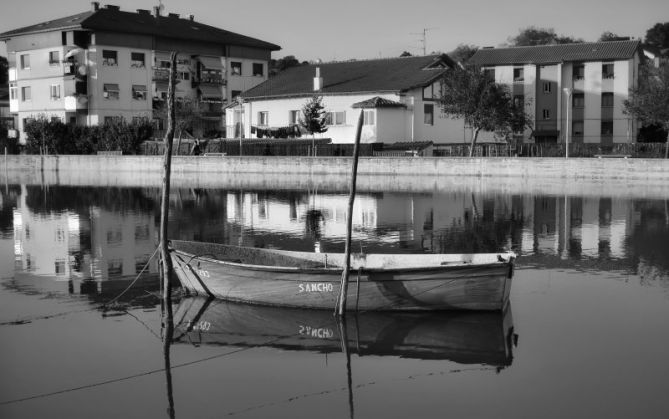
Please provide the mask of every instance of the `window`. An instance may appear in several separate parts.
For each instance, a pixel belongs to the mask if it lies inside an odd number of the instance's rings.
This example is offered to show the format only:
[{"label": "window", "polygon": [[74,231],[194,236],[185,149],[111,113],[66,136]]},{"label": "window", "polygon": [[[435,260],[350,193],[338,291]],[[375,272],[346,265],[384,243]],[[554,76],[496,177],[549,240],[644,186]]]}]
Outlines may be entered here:
[{"label": "window", "polygon": [[242,63],[240,62],[231,62],[231,71],[232,75],[242,75]]},{"label": "window", "polygon": [[258,112],[258,125],[263,126],[268,126],[268,112],[266,111],[262,112]]},{"label": "window", "polygon": [[584,125],[583,121],[573,121],[572,124],[572,132],[573,136],[583,136],[584,130]]},{"label": "window", "polygon": [[613,107],[614,103],[614,97],[612,92],[604,92],[602,93],[601,102],[601,106],[604,107]]},{"label": "window", "polygon": [[583,108],[584,106],[584,94],[582,93],[575,93],[574,92],[572,100],[574,109],[575,108]]},{"label": "window", "polygon": [[104,50],[102,51],[103,61],[103,65],[108,66],[117,66],[118,63],[117,58],[117,51],[111,50]]},{"label": "window", "polygon": [[182,71],[178,72],[178,79],[188,81],[186,80],[190,80],[190,73],[187,71]]},{"label": "window", "polygon": [[363,117],[363,125],[375,125],[375,111],[373,110],[364,110]]},{"label": "window", "polygon": [[326,125],[344,125],[346,121],[345,120],[345,113],[346,112],[343,111],[339,112],[327,112],[325,115],[325,119]]},{"label": "window", "polygon": [[252,67],[253,72],[253,76],[264,76],[264,65],[261,63],[253,63],[253,69]]},{"label": "window", "polygon": [[18,100],[18,87],[14,85],[15,86],[10,86],[10,100]]},{"label": "window", "polygon": [[180,65],[189,66],[190,64],[190,60],[188,59],[177,59],[177,64]]},{"label": "window", "polygon": [[290,111],[289,112],[289,124],[291,125],[295,125],[299,123],[299,117],[300,111],[298,110],[292,110]]},{"label": "window", "polygon": [[239,90],[232,90],[231,93],[233,99],[235,99],[241,95],[241,91]]},{"label": "window", "polygon": [[483,71],[484,76],[492,80],[496,79],[495,78],[495,69],[493,68],[484,68]]},{"label": "window", "polygon": [[552,83],[550,82],[544,82],[543,85],[543,92],[546,93],[551,93],[552,89]]},{"label": "window", "polygon": [[118,100],[119,98],[119,88],[118,84],[104,84],[103,89],[103,98],[111,100],[111,99]]},{"label": "window", "polygon": [[118,277],[122,275],[123,271],[123,260],[121,259],[112,259],[108,261],[107,273],[109,277]]},{"label": "window", "polygon": [[20,56],[21,68],[22,69],[30,69],[30,58],[29,54],[24,54]]},{"label": "window", "polygon": [[131,67],[136,68],[144,68],[145,66],[145,53],[131,52]]},{"label": "window", "polygon": [[434,125],[434,105],[432,104],[424,104],[424,124],[429,125]]},{"label": "window", "polygon": [[26,86],[21,88],[21,97],[22,101],[30,101],[31,99],[31,90],[30,86]]},{"label": "window", "polygon": [[573,67],[572,75],[574,80],[579,80],[584,79],[584,65],[582,64],[575,64]]},{"label": "window", "polygon": [[613,121],[601,121],[601,135],[613,135]]},{"label": "window", "polygon": [[609,63],[610,64],[603,64],[602,67],[602,78],[605,79],[610,79],[614,78],[614,65]]},{"label": "window", "polygon": [[544,120],[550,119],[550,110],[548,109],[543,109],[542,112],[542,116]]},{"label": "window", "polygon": [[49,64],[51,65],[55,65],[59,64],[60,60],[59,55],[59,51],[52,51],[50,52],[49,53]]},{"label": "window", "polygon": [[65,269],[66,263],[65,265],[65,260],[59,259],[54,262],[54,271],[57,276],[60,276],[65,275]]},{"label": "window", "polygon": [[170,61],[166,60],[160,60],[158,64],[159,64],[158,66],[159,68],[168,69],[172,66],[171,65]]},{"label": "window", "polygon": [[52,84],[51,86],[50,84],[50,99],[52,100],[56,100],[60,99],[60,85],[56,84]]},{"label": "window", "polygon": [[132,85],[132,98],[136,100],[146,100],[147,94],[147,90],[146,85]]},{"label": "window", "polygon": [[524,82],[524,69],[522,68],[514,68],[513,73],[513,78],[514,82]]}]

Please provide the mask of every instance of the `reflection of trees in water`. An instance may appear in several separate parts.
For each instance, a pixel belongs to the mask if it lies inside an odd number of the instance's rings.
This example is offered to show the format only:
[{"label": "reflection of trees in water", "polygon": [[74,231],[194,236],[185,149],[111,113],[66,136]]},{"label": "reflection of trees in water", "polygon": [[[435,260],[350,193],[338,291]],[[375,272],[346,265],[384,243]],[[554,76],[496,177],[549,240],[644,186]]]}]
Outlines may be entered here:
[{"label": "reflection of trees in water", "polygon": [[643,201],[634,203],[634,211],[638,216],[638,220],[629,234],[626,241],[627,254],[634,259],[634,268],[642,272],[650,272],[649,267],[655,267],[653,276],[657,276],[656,268],[664,272],[665,278],[669,278],[669,259],[667,255],[667,245],[669,241],[669,201]]},{"label": "reflection of trees in water", "polygon": [[0,187],[0,237],[4,238],[13,236],[13,227],[14,219],[13,212],[16,207],[21,191],[21,187],[17,185],[11,185],[13,186]]},{"label": "reflection of trees in water", "polygon": [[465,223],[461,226],[455,226],[435,232],[433,241],[435,253],[462,253],[495,252],[505,249],[507,243],[511,242],[513,248],[509,250],[517,249],[520,245],[520,237],[522,233],[523,223],[523,217],[515,219],[479,220]]},{"label": "reflection of trees in water", "polygon": [[156,202],[146,196],[144,188],[120,188],[116,187],[102,188],[88,188],[77,186],[45,186],[29,185],[25,187],[27,192],[26,201],[27,207],[36,214],[46,214],[68,210],[74,212],[87,214],[91,206],[99,207],[105,210],[122,214],[133,211],[146,213],[153,212],[156,207]]}]

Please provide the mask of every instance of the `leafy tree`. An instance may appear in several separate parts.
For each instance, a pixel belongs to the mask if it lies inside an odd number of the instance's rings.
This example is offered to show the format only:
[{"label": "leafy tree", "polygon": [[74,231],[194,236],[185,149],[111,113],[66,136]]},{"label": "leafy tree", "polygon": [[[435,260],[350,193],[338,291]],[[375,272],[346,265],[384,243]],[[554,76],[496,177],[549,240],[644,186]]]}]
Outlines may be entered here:
[{"label": "leafy tree", "polygon": [[302,115],[299,121],[300,126],[312,135],[312,152],[315,156],[315,148],[314,139],[316,133],[323,133],[327,131],[327,129],[325,114],[326,114],[325,109],[322,103],[322,97],[320,96],[314,95],[311,99],[306,102],[302,109]]},{"label": "leafy tree", "polygon": [[407,51],[403,51],[400,55],[400,57],[411,57],[412,55],[411,53]]},{"label": "leafy tree", "polygon": [[561,44],[583,42],[583,39],[574,38],[567,36],[561,36],[556,34],[553,28],[538,28],[534,26],[531,26],[520,30],[518,35],[509,39],[512,46],[533,46],[540,45]]},{"label": "leafy tree", "polygon": [[0,56],[0,86],[5,85],[8,83],[8,69],[9,67],[7,58],[3,56]]},{"label": "leafy tree", "polygon": [[[653,63],[649,62],[640,67],[640,74],[638,86],[630,90],[629,99],[624,101],[624,112],[635,117],[646,125],[656,125],[661,127],[665,130],[669,130],[669,63],[665,62],[656,67]],[[667,146],[665,149],[665,158],[669,158],[669,139],[667,139]]]},{"label": "leafy tree", "polygon": [[443,112],[454,118],[464,118],[466,125],[472,128],[470,154],[471,158],[479,134],[481,130],[494,132],[507,138],[514,132],[522,131],[526,127],[530,126],[531,120],[525,113],[523,104],[514,101],[507,87],[498,83],[477,68],[461,69],[457,68],[447,73],[442,82],[442,96],[440,100]]},{"label": "leafy tree", "polygon": [[284,57],[277,60],[270,60],[270,68],[269,73],[270,77],[275,75],[287,69],[288,68],[297,66],[301,65],[300,61],[293,55],[289,55]]},{"label": "leafy tree", "polygon": [[455,61],[459,63],[464,64],[475,54],[478,49],[478,47],[474,45],[463,44],[459,44],[454,50],[447,54]]},{"label": "leafy tree", "polygon": [[624,36],[620,36],[614,33],[609,31],[604,31],[600,36],[598,40],[598,42],[602,42],[619,41],[628,40],[631,38]]},{"label": "leafy tree", "polygon": [[664,56],[669,56],[669,22],[665,22],[663,23],[657,23],[651,28],[647,30],[645,38],[645,44],[657,50],[657,52]]}]

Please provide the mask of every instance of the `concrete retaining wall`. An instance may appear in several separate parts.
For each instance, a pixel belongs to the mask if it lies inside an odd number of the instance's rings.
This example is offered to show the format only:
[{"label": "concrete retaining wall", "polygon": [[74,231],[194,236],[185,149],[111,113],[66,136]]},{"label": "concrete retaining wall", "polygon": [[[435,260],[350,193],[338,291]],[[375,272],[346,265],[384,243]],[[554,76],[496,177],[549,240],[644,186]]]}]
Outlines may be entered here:
[{"label": "concrete retaining wall", "polygon": [[[669,160],[651,159],[633,159],[487,158],[375,158],[361,158],[359,166],[359,190],[396,191],[430,191],[459,189],[476,190],[482,187],[507,193],[536,191],[541,193],[572,194],[580,190],[585,194],[602,193],[612,196],[629,193],[663,197],[669,196]],[[351,165],[351,158],[325,157],[320,158],[270,157],[234,157],[174,156],[172,163],[172,182],[175,187],[228,187],[252,189],[301,189],[317,187],[323,190],[347,190]],[[162,180],[163,162],[160,156],[22,156],[9,155],[0,157],[0,178],[11,183],[24,183],[111,186],[159,186]]]}]

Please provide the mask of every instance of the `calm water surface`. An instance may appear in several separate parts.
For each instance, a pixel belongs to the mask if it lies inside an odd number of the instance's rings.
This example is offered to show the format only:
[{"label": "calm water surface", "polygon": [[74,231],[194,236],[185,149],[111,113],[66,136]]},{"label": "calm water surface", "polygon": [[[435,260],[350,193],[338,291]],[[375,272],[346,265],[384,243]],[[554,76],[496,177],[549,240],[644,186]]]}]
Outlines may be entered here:
[{"label": "calm water surface", "polygon": [[[0,195],[0,418],[66,417],[71,418],[212,418],[216,417],[357,418],[453,417],[460,418],[669,418],[666,390],[669,383],[669,245],[669,206],[667,201],[583,196],[488,195],[460,192],[432,194],[388,193],[360,194],[354,212],[353,250],[369,252],[481,252],[511,249],[520,254],[508,309],[505,313],[365,314],[348,317],[345,324],[337,323],[328,313],[246,306],[186,297],[174,301],[175,330],[163,326],[154,254],[159,220],[159,189],[2,185]],[[251,191],[208,189],[182,189],[171,192],[170,236],[176,238],[300,250],[342,251],[345,234],[346,194],[326,194],[316,191]],[[148,269],[128,291],[122,294],[146,265]],[[117,303],[105,309],[102,305],[118,297]]]}]

